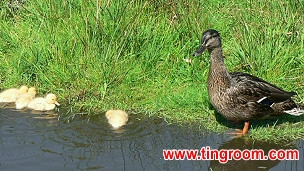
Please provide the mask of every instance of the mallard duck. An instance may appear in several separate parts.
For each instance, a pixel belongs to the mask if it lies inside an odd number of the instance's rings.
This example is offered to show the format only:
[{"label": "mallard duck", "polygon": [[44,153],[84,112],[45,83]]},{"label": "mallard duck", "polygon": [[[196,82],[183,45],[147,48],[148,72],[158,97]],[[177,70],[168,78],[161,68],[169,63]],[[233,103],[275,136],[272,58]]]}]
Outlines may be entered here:
[{"label": "mallard duck", "polygon": [[121,110],[111,110],[107,111],[105,115],[108,120],[108,123],[115,129],[117,129],[126,124],[128,120],[128,115],[125,111]]},{"label": "mallard duck", "polygon": [[22,109],[26,107],[30,101],[34,99],[36,95],[37,92],[35,87],[30,87],[28,90],[28,92],[20,95],[17,99],[15,103],[16,107],[16,109]]},{"label": "mallard duck", "polygon": [[297,104],[290,98],[297,94],[294,92],[288,92],[278,87],[259,78],[246,73],[236,72],[229,73],[224,63],[221,39],[220,34],[215,30],[210,29],[204,32],[202,36],[202,41],[200,46],[193,56],[197,56],[202,54],[207,49],[210,54],[210,69],[208,79],[208,92],[211,103],[217,111],[227,119],[237,123],[238,122],[245,122],[243,130],[238,133],[242,135],[247,133],[249,128],[249,121],[255,119],[262,119],[279,116],[279,115],[288,114],[297,116],[303,114],[304,110],[299,109]]},{"label": "mallard duck", "polygon": [[58,106],[60,105],[57,100],[57,98],[55,94],[47,94],[45,98],[41,97],[38,97],[30,101],[27,106],[28,108],[39,111],[49,111],[55,109],[56,105]]},{"label": "mallard duck", "polygon": [[27,93],[28,89],[28,87],[26,86],[22,86],[18,89],[19,88],[12,88],[5,90],[4,91],[0,93],[0,102],[15,102],[20,95],[26,93]]}]

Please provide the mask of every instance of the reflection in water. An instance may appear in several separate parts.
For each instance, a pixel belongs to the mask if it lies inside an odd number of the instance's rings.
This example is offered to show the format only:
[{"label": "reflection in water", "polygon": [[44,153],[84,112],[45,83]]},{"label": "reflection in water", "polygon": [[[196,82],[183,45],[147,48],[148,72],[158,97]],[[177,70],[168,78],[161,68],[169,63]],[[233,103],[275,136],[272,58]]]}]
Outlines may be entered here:
[{"label": "reflection in water", "polygon": [[[240,170],[268,170],[279,164],[281,162],[278,160],[273,160],[275,161],[269,160],[231,160],[224,164],[222,164],[218,161],[214,160],[210,162],[210,166],[209,169],[213,171],[219,171]],[[284,146],[281,146],[277,144],[273,143],[268,143],[260,141],[253,141],[241,138],[237,138],[230,141],[226,142],[219,147],[218,150],[225,149],[238,149],[242,150],[247,149],[249,150],[254,149],[261,149],[263,150],[265,155],[267,155],[270,150],[273,149],[277,150],[282,149],[297,149],[295,148],[297,147],[288,145]]]},{"label": "reflection in water", "polygon": [[285,148],[278,145],[259,142],[253,142],[249,140],[237,139],[232,140],[225,134],[216,134],[201,130],[197,130],[195,126],[183,127],[171,125],[167,125],[162,119],[156,118],[144,118],[138,119],[137,115],[131,114],[127,125],[118,130],[113,130],[102,113],[89,121],[83,118],[75,118],[71,123],[66,123],[59,121],[56,117],[50,118],[43,115],[38,115],[23,113],[9,109],[0,109],[0,170],[89,170],[206,170],[210,169],[215,170],[228,170],[232,167],[237,167],[243,170],[257,170],[263,168],[267,170],[273,167],[274,170],[303,170],[303,141],[299,141],[293,146],[287,147],[298,148],[300,151],[300,161],[276,161],[268,163],[258,162],[254,162],[251,164],[246,163],[249,167],[241,167],[245,163],[238,164],[233,161],[229,161],[226,166],[233,164],[227,168],[223,165],[215,161],[167,161],[163,160],[162,149],[200,149],[201,147],[208,146],[213,149],[228,148],[226,149],[260,148],[265,150],[275,148]]}]

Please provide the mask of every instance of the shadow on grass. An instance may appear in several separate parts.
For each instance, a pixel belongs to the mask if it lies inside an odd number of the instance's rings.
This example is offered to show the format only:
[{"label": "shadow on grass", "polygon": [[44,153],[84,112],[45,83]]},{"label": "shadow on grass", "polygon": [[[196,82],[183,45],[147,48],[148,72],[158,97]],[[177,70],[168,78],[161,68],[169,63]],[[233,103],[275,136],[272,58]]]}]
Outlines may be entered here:
[{"label": "shadow on grass", "polygon": [[[278,117],[260,120],[251,120],[250,122],[250,126],[255,129],[255,128],[262,127],[276,126],[287,122],[290,123],[294,123],[303,122],[304,120],[304,114],[299,116],[294,116],[286,114]],[[232,121],[228,120],[221,115],[221,114],[216,111],[214,107],[210,104],[210,110],[214,110],[214,114],[217,122],[229,128],[238,129],[243,129],[244,123],[244,122],[235,123]]]}]

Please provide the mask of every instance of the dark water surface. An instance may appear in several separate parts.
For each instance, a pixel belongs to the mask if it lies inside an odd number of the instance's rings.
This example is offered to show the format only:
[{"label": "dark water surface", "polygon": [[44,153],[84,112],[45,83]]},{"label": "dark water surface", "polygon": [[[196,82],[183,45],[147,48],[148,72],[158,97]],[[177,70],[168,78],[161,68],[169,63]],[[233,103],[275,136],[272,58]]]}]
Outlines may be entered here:
[{"label": "dark water surface", "polygon": [[[10,171],[23,170],[33,171],[84,170],[172,170],[240,170],[274,170],[303,171],[304,166],[303,157],[303,140],[280,145],[239,138],[234,140],[226,134],[221,134],[211,133],[207,131],[197,130],[194,126],[184,127],[173,125],[167,125],[162,119],[156,118],[143,118],[140,116],[131,114],[128,124],[121,129],[116,131],[112,130],[103,114],[88,121],[83,118],[76,118],[72,122],[68,123],[60,121],[56,118],[50,118],[46,115],[31,114],[10,109],[0,109],[0,170]],[[212,149],[262,149],[266,152],[272,149],[298,149],[300,160],[268,161],[230,161],[223,165],[217,161],[197,160],[183,160],[167,161],[163,159],[163,149],[199,149],[208,145]]]}]

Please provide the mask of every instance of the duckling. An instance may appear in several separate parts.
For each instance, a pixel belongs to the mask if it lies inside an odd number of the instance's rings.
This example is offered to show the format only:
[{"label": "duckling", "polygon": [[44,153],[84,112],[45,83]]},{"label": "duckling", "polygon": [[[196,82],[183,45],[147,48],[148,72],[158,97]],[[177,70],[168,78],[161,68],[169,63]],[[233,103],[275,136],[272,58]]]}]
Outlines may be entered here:
[{"label": "duckling", "polygon": [[128,120],[128,115],[125,111],[121,110],[111,110],[107,111],[105,115],[108,120],[108,123],[115,129],[117,129],[126,124]]},{"label": "duckling", "polygon": [[0,102],[15,102],[20,95],[26,93],[27,93],[28,89],[28,87],[26,86],[21,86],[19,89],[15,88],[11,88],[3,91],[3,92],[0,93]]},{"label": "duckling", "polygon": [[221,39],[220,34],[215,30],[211,29],[203,32],[201,44],[197,51],[192,55],[195,56],[201,55],[207,48],[210,54],[210,69],[208,79],[208,92],[211,103],[217,111],[217,112],[221,114],[227,119],[236,122],[245,122],[243,130],[234,134],[243,135],[248,132],[249,124],[250,120],[257,119],[263,119],[271,117],[275,117],[286,114],[298,116],[304,113],[304,110],[300,109],[296,103],[292,100],[292,96],[297,94],[294,92],[288,92],[278,87],[259,78],[246,73],[236,72],[229,73],[224,63]]},{"label": "duckling", "polygon": [[43,111],[47,111],[55,109],[56,105],[59,106],[61,106],[60,105],[57,100],[57,98],[55,94],[47,94],[45,98],[41,97],[38,97],[32,100],[28,103],[27,107],[34,110]]},{"label": "duckling", "polygon": [[28,90],[28,92],[24,94],[21,94],[17,99],[15,103],[16,107],[16,109],[22,109],[26,107],[30,101],[34,99],[37,92],[35,87],[30,87]]}]

